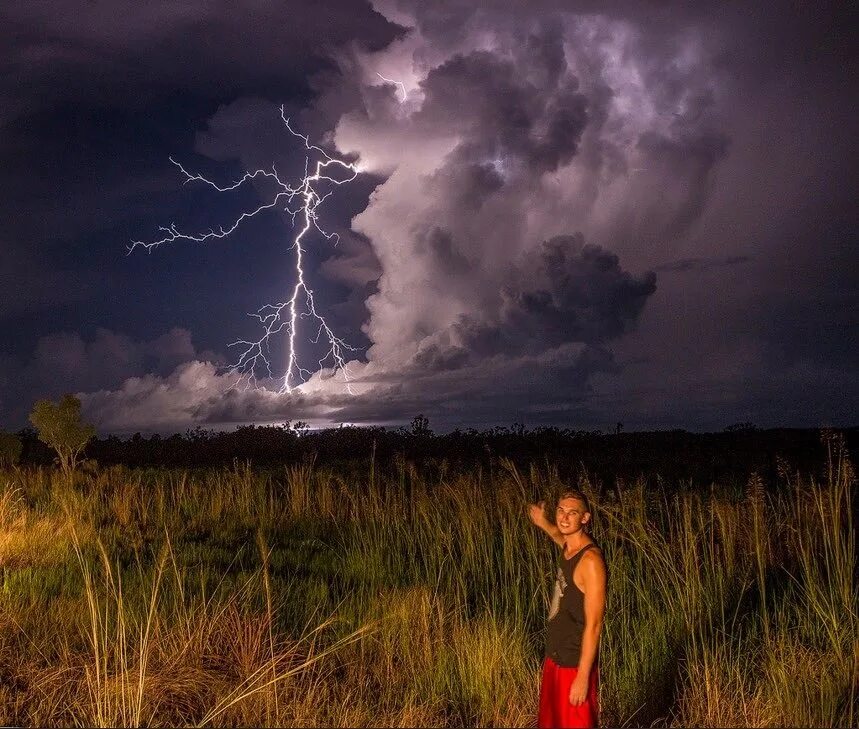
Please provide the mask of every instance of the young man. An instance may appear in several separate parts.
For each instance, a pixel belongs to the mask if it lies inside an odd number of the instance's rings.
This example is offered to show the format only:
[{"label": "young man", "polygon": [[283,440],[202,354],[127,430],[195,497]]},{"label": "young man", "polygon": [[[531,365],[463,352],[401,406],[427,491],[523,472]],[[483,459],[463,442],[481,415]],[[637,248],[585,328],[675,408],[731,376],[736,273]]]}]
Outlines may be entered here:
[{"label": "young man", "polygon": [[545,516],[545,502],[529,505],[529,518],[562,548],[549,615],[537,727],[543,729],[566,727],[596,727],[598,718],[598,645],[605,611],[606,567],[600,551],[588,534],[586,529],[592,517],[587,497],[579,491],[569,490],[563,494],[557,505],[555,524]]}]

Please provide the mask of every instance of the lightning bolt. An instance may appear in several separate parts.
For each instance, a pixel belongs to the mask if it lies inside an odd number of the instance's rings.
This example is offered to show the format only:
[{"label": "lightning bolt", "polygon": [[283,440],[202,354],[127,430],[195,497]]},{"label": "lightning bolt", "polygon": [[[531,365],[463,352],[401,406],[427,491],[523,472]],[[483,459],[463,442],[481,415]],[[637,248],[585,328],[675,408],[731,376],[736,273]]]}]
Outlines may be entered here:
[{"label": "lightning bolt", "polygon": [[163,244],[181,240],[200,243],[229,236],[245,221],[267,210],[282,209],[290,214],[293,227],[300,227],[290,247],[295,251],[295,282],[290,297],[285,301],[265,305],[249,315],[262,325],[262,335],[256,340],[238,340],[228,345],[240,349],[239,357],[229,369],[242,375],[237,382],[256,387],[258,370],[263,367],[270,378],[275,379],[268,356],[271,337],[285,331],[287,338],[288,357],[286,371],[282,378],[281,392],[290,392],[315,373],[300,365],[296,349],[296,339],[300,320],[310,319],[316,332],[311,338],[314,343],[327,342],[327,351],[318,361],[319,371],[330,365],[335,371],[342,370],[348,391],[352,393],[349,383],[346,352],[358,351],[335,334],[316,307],[313,291],[308,284],[303,266],[306,235],[314,230],[336,245],[340,235],[328,232],[320,226],[317,210],[333,191],[321,193],[318,187],[328,185],[340,186],[355,179],[359,173],[353,164],[331,156],[318,146],[310,143],[309,138],[293,129],[281,105],[281,118],[289,133],[302,140],[305,150],[304,178],[294,186],[282,180],[275,167],[248,172],[232,184],[221,186],[201,175],[187,171],[184,166],[171,157],[170,161],[185,176],[185,183],[202,183],[221,193],[233,191],[254,180],[267,179],[275,185],[276,195],[254,209],[243,211],[229,226],[196,233],[183,232],[174,224],[159,227],[162,237],[151,242],[133,241],[128,250],[129,254],[140,246],[149,252]]},{"label": "lightning bolt", "polygon": [[400,103],[405,103],[407,97],[407,93],[405,85],[402,81],[399,81],[388,78],[377,72],[377,76],[387,83],[393,84],[399,87],[402,92],[402,99]]}]

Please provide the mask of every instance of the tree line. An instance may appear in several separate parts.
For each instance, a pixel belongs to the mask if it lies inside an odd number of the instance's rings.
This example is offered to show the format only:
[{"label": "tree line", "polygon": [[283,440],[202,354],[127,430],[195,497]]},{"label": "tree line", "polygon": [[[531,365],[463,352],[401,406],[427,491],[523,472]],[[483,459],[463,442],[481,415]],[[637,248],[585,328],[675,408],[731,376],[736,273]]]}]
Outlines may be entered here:
[{"label": "tree line", "polygon": [[[69,394],[56,403],[42,399],[36,403],[30,416],[33,427],[14,434],[0,433],[0,464],[56,465],[68,474],[84,463],[88,466],[122,464],[131,467],[206,468],[247,461],[260,468],[275,468],[310,459],[345,473],[365,474],[370,463],[376,469],[409,467],[422,469],[425,475],[444,475],[459,471],[482,469],[489,474],[502,458],[526,467],[530,463],[556,464],[562,477],[572,477],[585,471],[593,479],[613,484],[617,479],[655,478],[671,484],[743,483],[753,471],[772,483],[783,469],[813,472],[823,461],[825,446],[817,429],[757,429],[750,423],[735,424],[718,433],[694,433],[681,430],[624,433],[619,427],[608,433],[551,426],[528,428],[519,423],[478,430],[471,427],[437,435],[424,415],[417,415],[408,427],[348,426],[311,431],[302,421],[277,425],[248,425],[217,432],[199,427],[169,436],[156,434],[96,437],[94,428],[82,420],[79,400]],[[842,429],[848,450],[859,442],[859,428]]]}]

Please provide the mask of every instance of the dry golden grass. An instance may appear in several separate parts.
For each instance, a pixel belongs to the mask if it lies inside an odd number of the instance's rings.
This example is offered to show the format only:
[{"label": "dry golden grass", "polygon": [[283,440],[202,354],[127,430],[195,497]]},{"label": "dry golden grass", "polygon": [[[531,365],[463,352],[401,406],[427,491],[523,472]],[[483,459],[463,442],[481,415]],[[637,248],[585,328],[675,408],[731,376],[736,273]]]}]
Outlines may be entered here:
[{"label": "dry golden grass", "polygon": [[[243,466],[207,472],[96,470],[67,479],[45,469],[17,469],[0,476],[0,724],[85,726],[532,726],[535,718],[543,624],[555,549],[523,517],[526,501],[561,485],[555,470],[521,472],[507,462],[491,478],[472,473],[429,484],[407,463],[388,478],[374,472],[360,485],[306,463],[269,475]],[[776,491],[753,478],[741,499],[711,490],[666,493],[631,484],[600,504],[594,519],[610,568],[609,603],[601,656],[603,722],[610,725],[755,726],[811,725],[848,726],[856,724],[859,630],[852,466],[835,438],[824,484],[790,474]],[[579,486],[594,492],[585,476]]]}]

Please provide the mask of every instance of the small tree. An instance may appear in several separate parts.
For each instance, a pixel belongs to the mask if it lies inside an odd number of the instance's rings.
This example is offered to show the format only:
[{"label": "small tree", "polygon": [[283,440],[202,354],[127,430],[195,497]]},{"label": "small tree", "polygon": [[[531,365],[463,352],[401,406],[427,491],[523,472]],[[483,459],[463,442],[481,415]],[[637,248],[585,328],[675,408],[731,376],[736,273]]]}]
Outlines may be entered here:
[{"label": "small tree", "polygon": [[0,467],[8,467],[16,464],[19,460],[22,452],[23,446],[21,439],[16,435],[4,432],[0,432]]},{"label": "small tree", "polygon": [[72,395],[66,395],[56,404],[47,400],[41,400],[36,403],[30,416],[30,421],[37,429],[39,439],[57,452],[63,473],[70,474],[76,467],[78,459],[84,448],[95,433],[95,428],[91,425],[83,422],[80,415],[81,405],[80,400]]},{"label": "small tree", "polygon": [[429,423],[429,419],[421,414],[414,417],[411,423],[411,435],[418,437],[428,437],[433,435],[433,432],[430,428]]}]

